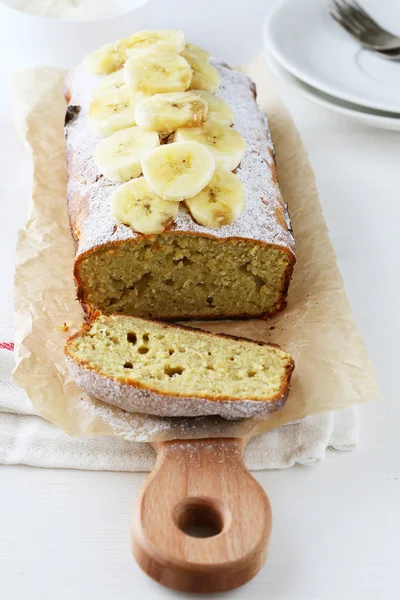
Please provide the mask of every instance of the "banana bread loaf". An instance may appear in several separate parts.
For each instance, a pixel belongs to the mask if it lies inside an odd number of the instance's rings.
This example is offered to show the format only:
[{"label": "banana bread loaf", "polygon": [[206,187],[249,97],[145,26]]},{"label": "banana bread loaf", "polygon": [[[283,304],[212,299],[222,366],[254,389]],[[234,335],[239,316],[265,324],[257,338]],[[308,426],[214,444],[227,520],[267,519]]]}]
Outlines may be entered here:
[{"label": "banana bread loaf", "polygon": [[167,416],[198,416],[214,414],[230,419],[266,414],[279,409],[284,405],[289,389],[290,378],[295,364],[290,356],[282,350],[278,346],[161,323],[140,318],[120,315],[99,315],[91,318],[87,324],[67,341],[65,351],[69,372],[77,384],[88,394],[128,411]]},{"label": "banana bread loaf", "polygon": [[[74,271],[78,298],[89,315],[98,310],[107,315],[114,313],[166,319],[241,317],[267,316],[283,309],[295,259],[294,244],[287,208],[283,201],[276,177],[273,148],[266,118],[257,106],[255,86],[247,76],[218,61],[208,62],[207,52],[184,42],[180,32],[168,32],[168,40],[157,41],[163,32],[141,32],[97,51],[67,75],[65,90],[68,106],[65,125],[68,178],[68,208],[76,255]],[[150,41],[146,54],[133,50]]]}]

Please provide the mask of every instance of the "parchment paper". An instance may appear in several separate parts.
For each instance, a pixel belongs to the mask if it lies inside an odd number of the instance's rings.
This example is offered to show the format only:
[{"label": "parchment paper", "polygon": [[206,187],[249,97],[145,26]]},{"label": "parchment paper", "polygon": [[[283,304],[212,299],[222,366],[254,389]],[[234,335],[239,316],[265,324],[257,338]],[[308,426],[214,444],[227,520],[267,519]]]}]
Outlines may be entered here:
[{"label": "parchment paper", "polygon": [[[131,441],[157,441],[176,438],[220,436],[242,436],[248,438],[310,414],[343,408],[352,404],[378,399],[379,394],[367,353],[354,322],[321,210],[312,170],[294,124],[276,94],[262,57],[242,69],[256,81],[259,101],[268,116],[277,159],[279,182],[290,212],[297,245],[297,263],[290,289],[287,310],[266,321],[256,320],[197,324],[205,329],[236,334],[279,344],[293,355],[296,363],[291,392],[285,408],[263,419],[246,419],[230,422],[217,417],[195,418],[162,418],[128,413],[85,396],[69,377],[64,361],[63,348],[67,336],[77,329],[83,318],[72,281],[73,249],[66,212],[66,181],[63,124],[66,105],[62,93],[64,72],[57,69],[43,68],[26,71],[16,81],[16,122],[32,153],[33,167],[32,210],[28,222],[18,239],[15,284],[15,349],[17,364],[14,378],[24,389],[42,416],[72,435],[115,435]],[[60,330],[64,322],[69,328],[68,332]]]}]

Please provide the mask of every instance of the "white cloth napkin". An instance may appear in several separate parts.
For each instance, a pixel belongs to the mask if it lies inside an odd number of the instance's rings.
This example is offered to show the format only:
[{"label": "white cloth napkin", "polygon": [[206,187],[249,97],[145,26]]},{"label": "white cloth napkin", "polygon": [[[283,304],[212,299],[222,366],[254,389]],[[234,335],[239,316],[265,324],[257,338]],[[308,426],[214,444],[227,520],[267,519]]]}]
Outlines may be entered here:
[{"label": "white cloth napkin", "polygon": [[[17,387],[12,380],[13,358],[13,303],[12,299],[14,254],[17,232],[27,213],[27,200],[29,196],[30,178],[29,160],[8,119],[1,119],[2,135],[0,150],[0,192],[2,200],[2,217],[0,221],[0,263],[2,278],[0,290],[0,464],[22,464],[40,467],[127,471],[146,471],[152,469],[155,453],[148,444],[129,442],[111,437],[96,437],[76,438],[70,437],[39,416],[23,390]],[[353,450],[358,443],[358,424],[356,408],[352,407],[345,410],[307,417],[297,422],[256,437],[250,441],[245,451],[246,465],[251,469],[282,468],[291,466],[296,463],[311,464],[323,459],[327,448],[340,451]]]},{"label": "white cloth napkin", "polygon": [[[11,372],[13,365],[12,350],[0,346],[0,464],[24,464],[38,467],[83,469],[90,470],[141,471],[152,470],[155,454],[149,444],[127,442],[113,437],[71,437],[40,417],[23,391],[13,383]],[[270,468],[284,468],[296,464],[311,464],[323,459],[327,448],[339,451],[349,451],[356,447],[358,439],[358,424],[356,408],[351,407],[344,410],[310,416],[267,433],[257,436],[250,441],[245,451],[245,460],[249,469],[258,470]]]}]

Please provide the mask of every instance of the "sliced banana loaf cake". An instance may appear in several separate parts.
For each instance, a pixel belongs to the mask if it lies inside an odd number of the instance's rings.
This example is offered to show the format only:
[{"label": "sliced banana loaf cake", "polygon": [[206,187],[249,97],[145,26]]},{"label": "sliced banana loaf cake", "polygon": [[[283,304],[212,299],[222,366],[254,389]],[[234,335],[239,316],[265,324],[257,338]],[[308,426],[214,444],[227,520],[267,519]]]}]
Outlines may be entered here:
[{"label": "sliced banana loaf cake", "polygon": [[87,324],[67,341],[65,351],[69,372],[77,384],[88,394],[128,411],[167,416],[183,416],[218,415],[230,419],[266,414],[282,407],[288,395],[290,379],[294,366],[293,358],[277,346],[156,322],[141,318],[118,315],[99,315],[91,318]]},{"label": "sliced banana loaf cake", "polygon": [[288,214],[277,183],[273,149],[266,118],[256,103],[255,86],[247,76],[218,61],[210,61],[207,51],[187,43],[182,32],[171,30],[141,32],[98,49],[68,74],[65,89],[68,106],[65,125],[68,169],[68,207],[76,254],[74,271],[78,296],[88,314],[97,311],[167,319],[239,317],[253,317],[271,314],[284,308],[294,262],[294,245]]}]

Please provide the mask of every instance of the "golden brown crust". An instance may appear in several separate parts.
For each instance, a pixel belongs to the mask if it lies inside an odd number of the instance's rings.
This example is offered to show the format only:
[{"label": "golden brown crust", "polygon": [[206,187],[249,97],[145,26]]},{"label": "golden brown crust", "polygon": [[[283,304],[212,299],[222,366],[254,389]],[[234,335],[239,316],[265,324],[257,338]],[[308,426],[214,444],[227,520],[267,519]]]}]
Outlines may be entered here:
[{"label": "golden brown crust", "polygon": [[[64,354],[75,363],[86,369],[101,375],[100,371],[92,366],[85,360],[77,360],[70,351],[71,342],[89,332],[94,322],[103,315],[98,311],[90,316],[77,332],[68,338],[64,348]],[[198,329],[185,325],[170,324],[163,322],[158,322],[164,328],[171,328],[192,331],[201,336],[216,338],[224,338],[247,342],[259,346],[283,349],[277,344],[253,340],[244,337],[221,333],[213,333]],[[285,369],[285,376],[278,392],[273,396],[267,400],[262,400],[250,397],[246,401],[273,403],[277,401],[285,400],[290,390],[290,381],[295,365],[294,360],[288,355],[288,363]],[[144,389],[157,394],[161,394],[158,390],[140,383],[133,379],[107,376],[107,378],[119,383],[130,386],[137,389]],[[207,394],[194,396],[197,398],[215,402],[219,401],[226,402],[240,402],[244,400],[227,396],[211,396]],[[163,392],[162,395],[166,397],[185,397],[185,394]],[[133,319],[154,324],[154,320],[148,319],[141,317],[132,317]]]}]

